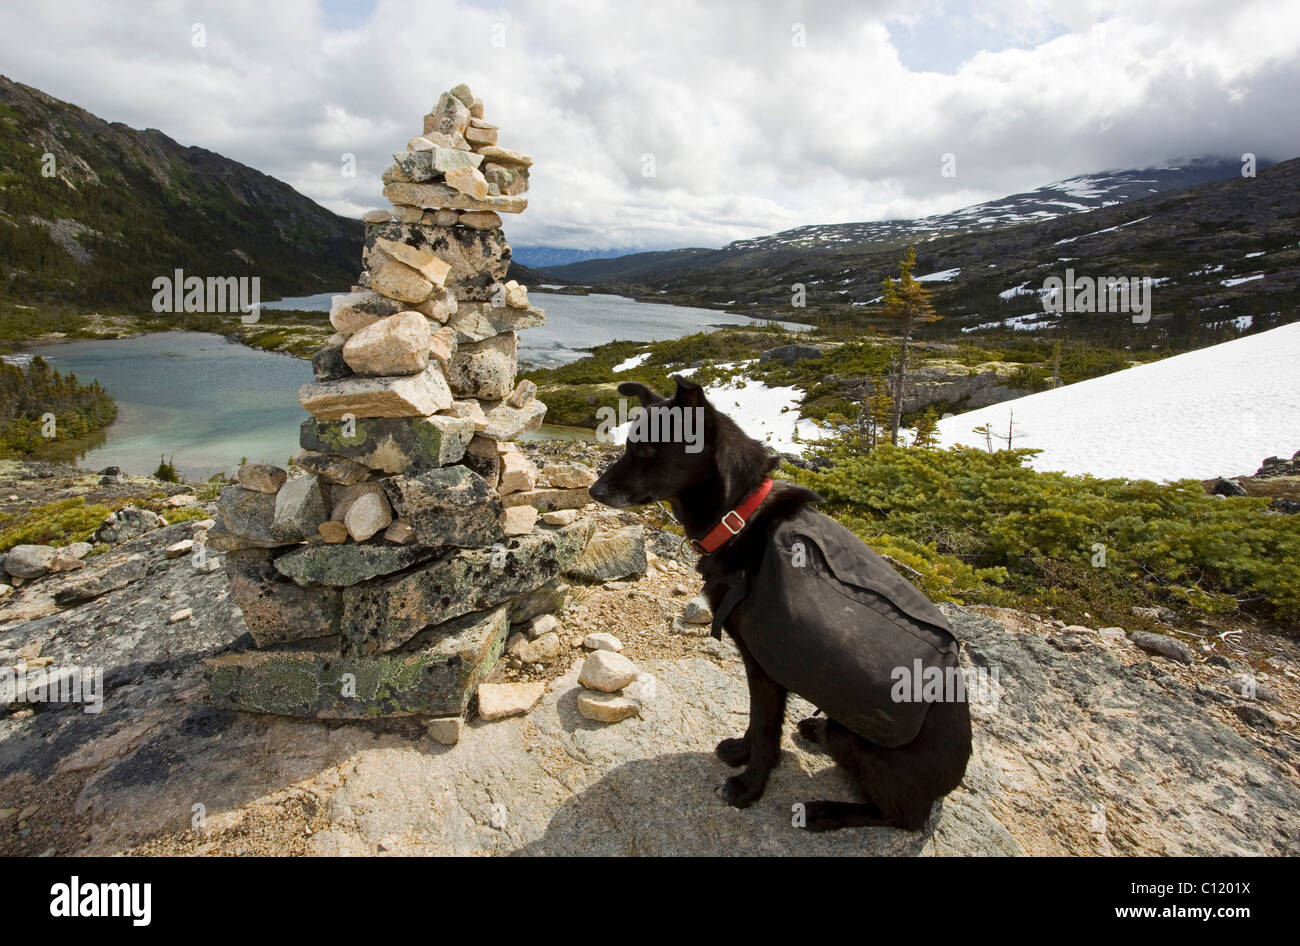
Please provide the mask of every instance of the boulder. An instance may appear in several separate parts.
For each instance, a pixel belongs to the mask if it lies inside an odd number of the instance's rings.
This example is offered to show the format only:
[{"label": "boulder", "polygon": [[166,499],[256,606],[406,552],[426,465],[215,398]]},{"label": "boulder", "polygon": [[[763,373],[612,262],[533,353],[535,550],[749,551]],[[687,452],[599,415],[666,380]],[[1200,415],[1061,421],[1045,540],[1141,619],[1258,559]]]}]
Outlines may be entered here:
[{"label": "boulder", "polygon": [[338,420],[349,414],[357,418],[425,417],[451,406],[451,393],[441,370],[433,365],[418,374],[394,377],[348,378],[336,381],[310,382],[299,389],[299,402],[308,412],[321,419]]},{"label": "boulder", "polygon": [[590,535],[590,522],[581,522],[554,532],[535,532],[492,548],[468,550],[446,555],[397,575],[344,589],[344,612],[345,644],[352,653],[385,653],[402,645],[423,628],[475,610],[493,607],[543,585],[577,560]]},{"label": "boulder", "polygon": [[1185,664],[1193,663],[1194,657],[1193,652],[1183,643],[1171,637],[1162,634],[1140,631],[1136,631],[1129,634],[1129,640],[1143,651]]},{"label": "boulder", "polygon": [[314,378],[319,381],[339,380],[351,376],[354,372],[343,357],[343,345],[328,345],[316,351],[311,360]]},{"label": "boulder", "polygon": [[107,516],[93,537],[95,542],[116,545],[163,525],[163,518],[148,510],[144,510],[131,506],[127,506]]},{"label": "boulder", "polygon": [[416,539],[421,545],[438,547],[479,548],[500,540],[503,536],[500,520],[504,509],[492,486],[466,466],[456,465],[443,468],[390,477],[382,482],[397,513],[412,527]]},{"label": "boulder", "polygon": [[382,576],[391,574],[433,557],[437,550],[416,546],[365,544],[349,544],[342,545],[308,546],[278,556],[274,561],[275,571],[301,586],[324,585],[335,587],[347,587]]},{"label": "boulder", "polygon": [[239,468],[236,475],[237,482],[245,489],[266,493],[277,493],[287,480],[288,475],[285,470],[274,465],[261,463],[244,463]]},{"label": "boulder", "polygon": [[508,536],[515,536],[528,534],[533,530],[538,518],[537,510],[529,506],[517,506],[504,509],[501,522],[504,533]]},{"label": "boulder", "polygon": [[12,547],[4,557],[5,570],[9,575],[26,580],[30,580],[42,577],[50,573],[50,566],[57,553],[55,548],[47,545],[23,544]]},{"label": "boulder", "polygon": [[402,473],[445,466],[460,461],[474,433],[473,421],[442,415],[425,417],[357,419],[350,432],[345,424],[312,418],[303,421],[300,430],[300,445],[307,450],[331,454],[386,473]]},{"label": "boulder", "polygon": [[604,581],[615,580],[644,573],[647,566],[644,528],[638,525],[625,527],[612,532],[600,533],[593,537],[580,559],[566,571],[567,575],[590,581]]},{"label": "boulder", "polygon": [[287,642],[338,635],[341,610],[341,596],[338,588],[302,587],[280,575],[273,564],[269,550],[254,549],[227,552],[225,558],[231,598],[242,612],[247,629],[258,647],[265,648]]},{"label": "boulder", "polygon": [[522,408],[535,399],[537,391],[536,383],[526,379],[518,382],[515,389],[505,402],[510,406],[516,408]]},{"label": "boulder", "polygon": [[[502,333],[542,326],[546,320],[544,310],[536,307],[518,308],[495,306],[482,302],[466,302],[460,304],[456,314],[449,319],[447,325],[454,330],[458,343],[477,342]],[[522,402],[511,406],[522,406],[529,398],[524,398]]]},{"label": "boulder", "polygon": [[224,655],[207,661],[204,670],[214,704],[221,708],[312,718],[366,718],[407,715],[462,716],[476,689],[498,659],[506,633],[505,608],[472,614],[432,629],[403,652],[378,656],[342,656],[322,650],[286,650]]},{"label": "boulder", "polygon": [[337,331],[350,335],[379,319],[392,315],[403,309],[402,303],[368,290],[332,296],[330,322]]},{"label": "boulder", "polygon": [[69,607],[83,603],[121,589],[145,577],[148,564],[142,555],[134,555],[123,561],[101,569],[86,569],[56,591],[53,597],[58,606]]},{"label": "boulder", "polygon": [[531,490],[535,487],[538,473],[536,467],[522,452],[516,450],[500,454],[501,465],[498,489],[502,495],[525,490]]},{"label": "boulder", "polygon": [[595,483],[598,477],[595,471],[585,464],[567,461],[555,461],[547,463],[540,473],[539,481],[542,485],[561,489],[586,488]]},{"label": "boulder", "polygon": [[511,331],[495,335],[482,341],[459,344],[447,373],[447,381],[456,396],[493,400],[507,398],[513,392],[517,367],[518,336]]},{"label": "boulder", "polygon": [[597,632],[588,635],[583,639],[582,646],[588,650],[607,650],[620,653],[623,647],[621,642],[615,635],[605,632]]},{"label": "boulder", "polygon": [[328,504],[320,481],[315,475],[307,474],[289,479],[276,495],[271,530],[273,536],[283,544],[300,541],[317,534],[318,525],[329,518]]},{"label": "boulder", "polygon": [[348,367],[357,375],[375,376],[413,375],[424,371],[430,360],[431,334],[428,318],[416,311],[405,311],[372,323],[351,336],[342,348],[342,356]]},{"label": "boulder", "polygon": [[[441,298],[439,293],[445,293],[447,312],[437,312],[436,320],[443,324],[458,311],[463,303],[474,301],[484,302],[492,300],[494,288],[505,280],[511,261],[510,245],[500,229],[474,229],[462,226],[440,225],[407,225],[395,223],[369,231],[366,238],[373,245],[384,239],[403,242],[436,255],[451,267],[445,278],[445,288],[434,292],[426,303],[410,307],[436,318],[428,309],[430,303]],[[519,315],[521,321],[536,321],[537,315]],[[458,219],[455,211],[448,211],[452,215],[451,225]]]},{"label": "boulder", "polygon": [[386,297],[404,303],[420,303],[430,298],[434,288],[434,282],[412,268],[395,260],[390,260],[377,267],[370,275],[369,284],[371,289]]},{"label": "boulder", "polygon": [[343,457],[314,452],[306,452],[295,457],[295,463],[302,469],[317,476],[324,482],[339,485],[353,485],[368,478],[370,471],[366,465]]},{"label": "boulder", "polygon": [[[209,544],[220,550],[255,547],[269,548],[291,543],[298,540],[284,538],[273,529],[277,499],[277,494],[249,490],[241,486],[233,485],[224,488],[218,498],[217,506],[221,529],[209,530]],[[225,534],[240,540],[222,546]]]},{"label": "boulder", "polygon": [[530,505],[541,511],[546,512],[563,509],[576,509],[593,502],[587,488],[573,489],[540,488],[508,494],[502,498],[506,506],[523,505]]},{"label": "boulder", "polygon": [[484,418],[481,426],[476,422],[475,427],[476,432],[487,438],[499,441],[514,440],[524,431],[538,429],[542,424],[546,411],[546,406],[541,400],[533,400],[522,408],[514,408],[504,401],[488,402],[480,405]]},{"label": "boulder", "polygon": [[[377,236],[372,245],[394,260],[410,267],[431,283],[433,287],[443,287],[447,275],[451,266],[429,250],[400,241]],[[411,301],[420,302],[425,300],[417,299]]]},{"label": "boulder", "polygon": [[[526,209],[528,202],[524,196],[495,196],[486,193],[486,185],[483,197],[476,197],[463,192],[448,184],[438,183],[411,183],[395,181],[386,185],[383,191],[384,196],[394,203],[400,203],[422,208],[473,211],[488,211],[500,213],[519,213]],[[487,185],[480,172],[475,171],[479,178]]]},{"label": "boulder", "polygon": [[348,505],[343,517],[344,524],[351,538],[357,542],[364,542],[389,526],[393,520],[392,512],[389,501],[381,490],[373,490],[360,495]]},{"label": "boulder", "polygon": [[433,133],[451,138],[461,136],[469,125],[470,117],[469,106],[450,92],[443,92],[434,108],[424,119],[424,134],[427,136]]}]

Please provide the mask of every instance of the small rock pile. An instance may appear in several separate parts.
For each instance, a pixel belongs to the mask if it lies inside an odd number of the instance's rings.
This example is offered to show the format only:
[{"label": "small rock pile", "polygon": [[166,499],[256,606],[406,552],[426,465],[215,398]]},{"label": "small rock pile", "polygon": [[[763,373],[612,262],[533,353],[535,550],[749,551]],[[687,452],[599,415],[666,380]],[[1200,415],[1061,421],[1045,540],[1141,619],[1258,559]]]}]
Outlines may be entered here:
[{"label": "small rock pile", "polygon": [[581,689],[577,696],[577,707],[582,717],[599,722],[617,722],[640,714],[643,705],[653,699],[655,694],[655,678],[651,674],[643,672],[629,659],[621,654],[622,644],[609,634],[592,634],[583,643],[592,651],[582,664],[578,679]]},{"label": "small rock pile", "polygon": [[[529,304],[525,288],[506,278],[511,254],[498,214],[523,211],[531,158],[497,146],[498,129],[484,120],[482,102],[463,84],[445,93],[383,178],[392,209],[366,213],[364,271],[350,293],[334,297],[330,318],[336,333],[312,360],[315,380],[300,389],[299,402],[312,415],[302,423],[296,476],[276,467],[247,463],[219,500],[219,524],[208,534],[211,547],[226,552],[232,595],[259,650],[210,660],[207,675],[216,703],[237,709],[311,717],[410,715],[459,718],[501,653],[509,628],[563,605],[559,575],[582,557],[593,525],[572,512],[588,503],[594,472],[580,464],[549,464],[543,476],[512,440],[541,424],[546,409],[528,380],[516,384],[518,331],[544,324],[545,313]],[[450,739],[457,724],[447,724],[436,735]]]}]

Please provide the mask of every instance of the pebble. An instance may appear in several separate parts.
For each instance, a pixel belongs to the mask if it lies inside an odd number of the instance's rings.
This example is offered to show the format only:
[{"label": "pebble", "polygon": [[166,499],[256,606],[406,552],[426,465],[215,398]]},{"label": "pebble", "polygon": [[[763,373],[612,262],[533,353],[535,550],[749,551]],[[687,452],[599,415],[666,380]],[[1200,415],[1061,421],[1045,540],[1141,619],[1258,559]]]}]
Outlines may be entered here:
[{"label": "pebble", "polygon": [[578,695],[577,704],[580,714],[587,719],[600,722],[617,722],[640,714],[640,705],[638,701],[611,693],[583,690]]},{"label": "pebble", "polygon": [[182,557],[189,554],[194,549],[194,542],[189,539],[185,539],[177,542],[167,547],[164,552],[166,559],[174,559]]},{"label": "pebble", "polygon": [[687,602],[682,614],[682,619],[688,623],[697,625],[710,624],[713,619],[713,614],[707,600],[702,596],[698,596]]},{"label": "pebble", "polygon": [[193,612],[192,608],[184,608],[171,614],[168,619],[168,624],[174,624],[190,620],[193,616]]},{"label": "pebble", "polygon": [[578,682],[585,688],[610,693],[620,690],[635,680],[640,671],[632,661],[618,653],[607,650],[596,650],[591,653],[583,663]]},{"label": "pebble", "polygon": [[454,745],[459,741],[464,722],[461,716],[430,719],[426,724],[430,736],[436,741],[443,745]]},{"label": "pebble", "polygon": [[552,614],[543,614],[532,619],[527,626],[527,632],[530,638],[536,639],[545,634],[558,631],[561,627],[560,621]]},{"label": "pebble", "polygon": [[589,650],[605,650],[619,653],[623,648],[622,642],[614,635],[606,632],[598,632],[587,635],[582,641],[582,646]]}]

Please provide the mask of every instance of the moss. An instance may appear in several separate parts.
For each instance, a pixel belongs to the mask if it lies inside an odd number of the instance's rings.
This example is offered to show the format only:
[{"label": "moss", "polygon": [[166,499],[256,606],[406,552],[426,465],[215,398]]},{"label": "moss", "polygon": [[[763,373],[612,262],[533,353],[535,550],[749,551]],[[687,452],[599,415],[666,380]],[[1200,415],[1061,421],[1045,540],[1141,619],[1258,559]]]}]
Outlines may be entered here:
[{"label": "moss", "polygon": [[88,541],[109,514],[128,504],[129,500],[114,500],[108,503],[87,505],[84,497],[75,497],[42,505],[17,516],[12,516],[0,522],[0,551],[5,551],[17,545],[30,544],[62,546],[75,542]]}]

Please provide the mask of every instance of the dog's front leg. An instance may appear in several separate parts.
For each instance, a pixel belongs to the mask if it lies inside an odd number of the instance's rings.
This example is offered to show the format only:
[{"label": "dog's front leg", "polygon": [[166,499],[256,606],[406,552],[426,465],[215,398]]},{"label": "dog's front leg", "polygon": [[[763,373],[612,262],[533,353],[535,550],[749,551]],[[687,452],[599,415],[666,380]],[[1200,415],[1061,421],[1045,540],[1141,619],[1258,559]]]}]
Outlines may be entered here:
[{"label": "dog's front leg", "polygon": [[771,771],[779,760],[781,735],[787,698],[787,690],[769,676],[748,653],[742,641],[737,638],[737,644],[745,664],[750,700],[750,718],[746,734],[739,742],[747,752],[747,765],[743,772],[726,780],[720,790],[720,794],[730,805],[740,808],[748,807],[762,796]]}]

